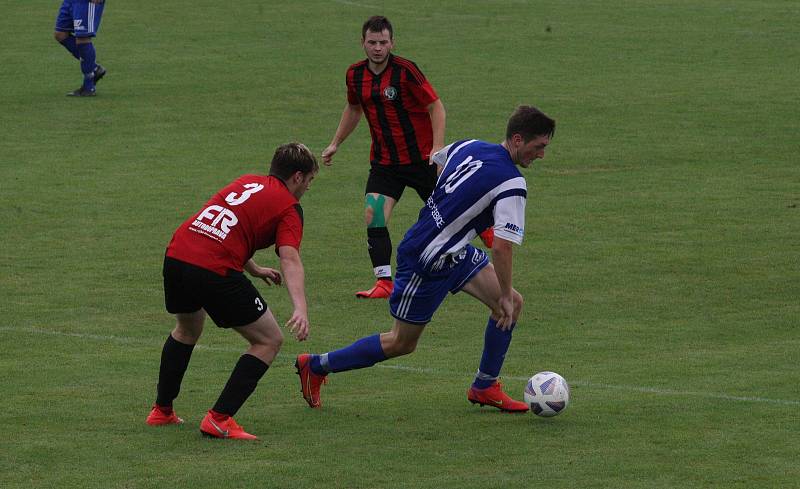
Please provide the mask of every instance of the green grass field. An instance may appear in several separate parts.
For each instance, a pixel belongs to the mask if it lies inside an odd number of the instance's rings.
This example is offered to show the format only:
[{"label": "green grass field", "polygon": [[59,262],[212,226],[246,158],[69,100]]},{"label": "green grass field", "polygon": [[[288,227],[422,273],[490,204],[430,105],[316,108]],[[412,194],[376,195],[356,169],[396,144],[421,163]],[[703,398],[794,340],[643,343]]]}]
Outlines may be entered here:
[{"label": "green grass field", "polygon": [[[485,1],[397,2],[383,8],[369,1],[109,2],[96,44],[99,61],[109,69],[96,98],[73,100],[63,95],[81,84],[78,64],[51,37],[58,1],[31,0],[7,5],[4,11],[14,34],[6,39],[0,79],[0,231],[0,398],[4,407],[0,445],[0,488],[320,488],[491,488],[531,486],[571,488],[800,488],[800,320],[800,118],[798,112],[800,9],[796,1]],[[243,172],[263,172],[277,144],[300,139],[318,153],[328,144],[342,111],[345,67],[364,56],[359,44],[361,22],[377,12],[389,16],[395,27],[396,53],[415,60],[437,89],[448,111],[447,140],[471,137],[500,141],[507,117],[518,103],[533,103],[558,120],[558,129],[547,157],[528,171],[527,239],[515,257],[515,285],[527,301],[504,368],[504,385],[520,398],[526,378],[539,370],[556,370],[572,383],[572,404],[563,415],[550,419],[503,414],[469,405],[464,395],[479,361],[486,310],[464,295],[453,296],[440,309],[415,354],[370,369],[331,376],[320,412],[307,409],[292,365],[297,352],[330,350],[391,326],[385,302],[357,302],[352,294],[372,279],[361,216],[369,137],[364,121],[342,147],[332,168],[324,168],[303,201],[307,223],[303,249],[313,337],[304,345],[290,340],[237,418],[261,442],[239,443],[203,439],[196,429],[244,348],[244,340],[209,323],[175,404],[186,425],[154,430],[143,423],[154,398],[160,348],[174,321],[164,310],[160,275],[163,250],[175,227],[215,191]],[[421,202],[409,191],[398,206],[391,225],[395,244],[414,219]],[[292,312],[285,289],[261,289],[280,322]],[[274,252],[267,249],[256,260],[276,266]]]}]

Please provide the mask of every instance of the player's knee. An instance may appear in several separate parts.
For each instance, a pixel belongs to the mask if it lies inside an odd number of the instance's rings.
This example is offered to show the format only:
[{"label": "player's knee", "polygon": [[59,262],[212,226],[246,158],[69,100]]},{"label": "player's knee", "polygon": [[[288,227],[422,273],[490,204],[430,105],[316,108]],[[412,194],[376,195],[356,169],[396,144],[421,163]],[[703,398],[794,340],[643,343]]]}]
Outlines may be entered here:
[{"label": "player's knee", "polygon": [[59,43],[63,43],[67,38],[70,35],[66,32],[54,31],[54,37],[55,41]]},{"label": "player's knee", "polygon": [[249,353],[269,364],[276,355],[280,352],[283,342],[283,335],[279,330],[275,333],[271,333],[267,335],[261,336],[256,339],[249,339],[251,346],[250,345]]},{"label": "player's knee", "polygon": [[281,330],[276,330],[278,331],[272,332],[263,339],[262,344],[266,347],[276,352],[279,352],[284,342],[284,336]]},{"label": "player's knee", "polygon": [[178,325],[171,333],[172,337],[177,341],[184,344],[194,345],[198,342],[201,335],[201,331],[194,328],[188,328]]},{"label": "player's knee", "polygon": [[382,209],[378,210],[368,206],[365,209],[364,219],[365,225],[369,228],[385,228],[388,222],[388,218]]},{"label": "player's knee", "polygon": [[416,350],[417,341],[415,340],[394,336],[388,344],[384,348],[384,354],[389,358],[406,355],[411,353]]},{"label": "player's knee", "polygon": [[417,345],[417,341],[407,341],[403,343],[402,342],[401,350],[400,350],[402,355],[406,355],[411,353],[415,351]]},{"label": "player's knee", "polygon": [[367,194],[365,198],[365,223],[368,228],[375,227],[384,227],[387,225],[389,217],[385,211],[386,197],[382,195]]}]

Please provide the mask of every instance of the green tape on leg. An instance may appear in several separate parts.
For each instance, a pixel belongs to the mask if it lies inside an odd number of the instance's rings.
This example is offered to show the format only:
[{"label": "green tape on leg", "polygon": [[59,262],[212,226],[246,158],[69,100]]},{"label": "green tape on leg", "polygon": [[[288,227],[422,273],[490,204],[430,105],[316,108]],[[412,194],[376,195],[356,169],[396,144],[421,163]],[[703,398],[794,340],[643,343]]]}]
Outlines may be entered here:
[{"label": "green tape on leg", "polygon": [[367,226],[368,228],[381,227],[386,227],[386,222],[384,210],[386,196],[378,194],[377,197],[367,194],[365,201],[366,208],[371,208],[373,212],[371,221]]}]

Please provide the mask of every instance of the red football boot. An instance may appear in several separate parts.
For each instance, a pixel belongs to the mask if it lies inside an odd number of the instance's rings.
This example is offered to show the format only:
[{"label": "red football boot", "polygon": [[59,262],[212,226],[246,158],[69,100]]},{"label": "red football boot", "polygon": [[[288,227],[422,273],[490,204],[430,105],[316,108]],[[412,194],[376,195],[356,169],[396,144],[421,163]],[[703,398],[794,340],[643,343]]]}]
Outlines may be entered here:
[{"label": "red football boot", "polygon": [[529,406],[525,403],[513,399],[503,392],[502,387],[500,382],[495,381],[495,383],[484,389],[478,389],[473,386],[471,386],[467,393],[467,397],[470,402],[474,404],[487,405],[494,407],[507,412],[525,412],[529,410]]},{"label": "red football boot", "polygon": [[232,417],[209,411],[201,422],[200,429],[201,433],[205,436],[216,438],[231,439],[258,440],[257,436],[248,433],[239,425],[235,421]]},{"label": "red football boot", "polygon": [[486,247],[490,249],[492,248],[494,236],[493,228],[489,226],[486,230],[479,234],[479,236]]},{"label": "red football boot", "polygon": [[321,404],[320,393],[321,385],[327,383],[327,375],[320,375],[313,372],[310,365],[313,355],[306,353],[297,356],[295,365],[301,382],[301,389],[303,397],[311,408],[320,408]]},{"label": "red football boot", "polygon": [[155,404],[146,419],[146,423],[151,426],[160,426],[181,424],[185,421],[175,414],[172,408],[167,408],[156,405]]},{"label": "red football boot", "polygon": [[369,290],[356,292],[356,298],[382,299],[386,299],[389,298],[393,290],[393,281],[390,280],[378,279],[373,287]]}]

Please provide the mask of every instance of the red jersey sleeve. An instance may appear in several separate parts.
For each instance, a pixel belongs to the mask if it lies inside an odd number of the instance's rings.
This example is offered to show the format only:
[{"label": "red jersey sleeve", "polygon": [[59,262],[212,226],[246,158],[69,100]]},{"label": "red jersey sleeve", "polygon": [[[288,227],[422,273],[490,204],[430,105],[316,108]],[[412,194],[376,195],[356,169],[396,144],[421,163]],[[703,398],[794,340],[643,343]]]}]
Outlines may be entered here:
[{"label": "red jersey sleeve", "polygon": [[276,233],[275,248],[276,255],[281,246],[290,246],[299,250],[303,232],[303,224],[302,209],[298,203],[293,206],[288,208],[283,212],[277,225]]},{"label": "red jersey sleeve", "polygon": [[438,95],[432,86],[428,81],[424,75],[412,61],[406,70],[406,74],[408,82],[408,88],[421,105],[426,107],[438,99]]},{"label": "red jersey sleeve", "polygon": [[352,68],[349,68],[346,74],[347,100],[350,105],[360,105],[360,95],[357,90],[355,86],[353,81],[353,77],[354,73]]}]

